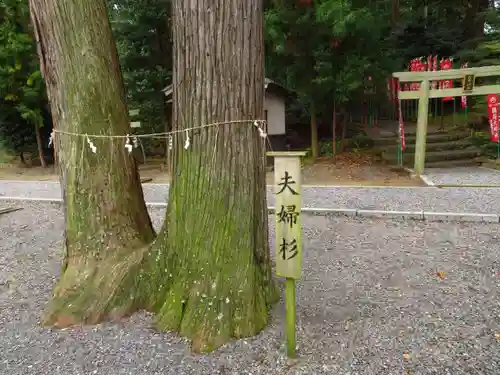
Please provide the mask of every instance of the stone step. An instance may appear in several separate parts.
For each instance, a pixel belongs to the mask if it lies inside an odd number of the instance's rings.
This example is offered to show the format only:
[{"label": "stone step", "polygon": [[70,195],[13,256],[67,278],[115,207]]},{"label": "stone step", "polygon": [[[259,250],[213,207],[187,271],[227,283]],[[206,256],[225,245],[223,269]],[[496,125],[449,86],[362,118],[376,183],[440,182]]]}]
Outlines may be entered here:
[{"label": "stone step", "polygon": [[467,159],[449,160],[431,162],[425,163],[425,169],[430,168],[450,168],[466,166],[476,166],[480,164],[478,161],[472,158]]},{"label": "stone step", "polygon": [[[429,162],[436,162],[448,160],[457,160],[470,159],[475,158],[481,154],[481,150],[475,147],[468,147],[468,148],[452,150],[440,151],[436,151],[426,152],[425,159],[426,163]],[[404,164],[413,164],[415,156],[414,153],[409,152],[405,152],[403,156]],[[391,155],[388,154],[383,158],[392,164],[397,164],[397,153],[392,153]]]},{"label": "stone step", "polygon": [[[461,149],[473,146],[471,142],[468,138],[460,139],[455,141],[451,141],[431,143],[426,143],[426,149],[428,152],[437,151],[443,151],[450,150]],[[396,154],[398,149],[399,149],[399,145],[392,145],[386,147],[384,153],[390,154]],[[407,143],[405,153],[415,153],[415,143]]]},{"label": "stone step", "polygon": [[[427,171],[428,168],[450,168],[470,166],[476,166],[482,164],[472,157],[467,159],[449,160],[445,160],[430,162],[426,162],[424,167]],[[414,167],[414,162],[413,160],[410,162],[405,160],[404,166],[413,169]]]},{"label": "stone step", "polygon": [[[434,133],[430,133],[427,135],[426,142],[427,144],[436,143],[440,143],[454,141],[463,139],[467,138],[471,135],[465,132],[461,133],[449,133],[438,132]],[[384,147],[396,145],[398,144],[398,137],[381,137],[373,139],[375,147]],[[416,142],[416,135],[405,135],[405,141],[407,146]]]}]

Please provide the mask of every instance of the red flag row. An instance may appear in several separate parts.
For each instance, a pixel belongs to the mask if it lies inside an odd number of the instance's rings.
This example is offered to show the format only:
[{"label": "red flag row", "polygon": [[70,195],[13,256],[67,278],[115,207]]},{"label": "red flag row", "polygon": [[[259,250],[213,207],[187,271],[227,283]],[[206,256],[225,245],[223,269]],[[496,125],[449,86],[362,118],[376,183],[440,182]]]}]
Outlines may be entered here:
[{"label": "red flag row", "polygon": [[[412,59],[408,66],[409,71],[413,72],[424,71],[438,71],[438,57],[436,56],[429,55],[426,60],[420,58]],[[396,78],[391,78],[388,82],[387,86],[389,99],[394,102],[397,100],[398,83]],[[431,82],[431,88],[435,89],[437,86],[440,89],[444,89],[453,88],[453,80],[443,80],[438,82],[436,81]],[[452,58],[444,58],[439,63],[440,70],[447,70],[452,69]],[[420,90],[420,83],[404,83],[402,91],[416,91]],[[441,100],[446,101],[453,100],[453,97],[446,97]]]}]

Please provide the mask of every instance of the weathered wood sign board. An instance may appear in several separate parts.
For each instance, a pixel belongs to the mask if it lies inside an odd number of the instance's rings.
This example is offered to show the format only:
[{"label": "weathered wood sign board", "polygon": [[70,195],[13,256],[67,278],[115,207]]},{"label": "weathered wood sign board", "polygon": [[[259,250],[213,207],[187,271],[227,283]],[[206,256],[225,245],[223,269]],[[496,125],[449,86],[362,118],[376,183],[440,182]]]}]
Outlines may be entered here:
[{"label": "weathered wood sign board", "polygon": [[301,227],[301,206],[302,202],[301,193],[301,162],[300,157],[305,155],[305,152],[270,152],[268,156],[274,156],[275,180],[275,202],[276,230],[276,272],[278,276],[295,279],[300,279],[302,275],[302,250]]},{"label": "weathered wood sign board", "polygon": [[294,358],[296,354],[295,324],[296,320],[295,303],[295,282],[302,277],[302,249],[301,226],[301,157],[306,155],[306,152],[270,152],[266,155],[274,157],[275,179],[275,206],[276,228],[276,271],[277,275],[285,278],[285,328],[287,352],[287,357]]}]

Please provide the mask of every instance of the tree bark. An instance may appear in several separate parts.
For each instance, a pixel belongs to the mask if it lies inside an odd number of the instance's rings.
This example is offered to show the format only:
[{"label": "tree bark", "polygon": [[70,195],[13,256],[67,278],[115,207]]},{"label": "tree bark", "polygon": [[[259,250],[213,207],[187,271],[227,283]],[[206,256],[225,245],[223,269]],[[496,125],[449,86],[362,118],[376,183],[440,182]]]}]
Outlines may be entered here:
[{"label": "tree bark", "polygon": [[393,0],[391,1],[392,9],[392,28],[395,29],[399,21],[400,11],[400,7],[399,0]]},{"label": "tree bark", "polygon": [[37,147],[38,152],[40,161],[42,167],[45,168],[47,167],[47,164],[45,160],[43,148],[41,135],[40,132],[40,127],[37,123],[35,126],[35,133],[36,137]]},{"label": "tree bark", "polygon": [[[97,134],[103,136],[124,135],[129,132],[128,114],[115,44],[112,35],[105,0],[30,0],[29,4],[43,76],[45,80],[52,113],[54,129],[63,133],[56,133],[56,142],[59,171],[65,206],[65,258],[61,277],[54,290],[54,295],[44,317],[44,323],[60,326],[83,323],[95,323],[111,314],[122,315],[134,309],[134,299],[124,295],[124,279],[138,267],[154,235],[142,194],[142,189],[133,156],[124,147],[125,139],[94,138],[64,133]],[[96,146],[96,153],[92,152],[88,140]]]},{"label": "tree bark", "polygon": [[310,117],[311,139],[311,146],[312,158],[315,159],[319,157],[319,152],[318,131],[317,122],[316,111],[314,103],[311,103],[310,113]]},{"label": "tree bark", "polygon": [[340,146],[340,151],[343,152],[345,151],[345,142],[347,130],[348,119],[350,118],[350,113],[348,118],[347,113],[346,115],[345,111],[343,111],[344,115],[341,117],[343,117],[342,122],[342,132]]},{"label": "tree bark", "polygon": [[[159,55],[158,61],[162,61],[162,67],[168,71],[172,71],[172,46],[170,20],[170,12],[168,15],[163,18],[156,28],[156,32]],[[166,100],[163,90],[169,82],[162,81],[160,82],[161,88],[157,91],[161,95],[162,105],[162,109],[164,117],[164,132],[170,132],[171,128],[171,112],[169,109],[169,105]],[[169,153],[168,146],[169,142],[169,138],[165,138],[165,151],[164,156],[166,167],[169,163],[168,159]]]},{"label": "tree bark", "polygon": [[[268,240],[265,170],[265,144],[254,124],[254,119],[263,119],[264,85],[263,0],[173,0],[172,4],[173,18],[174,62],[173,120],[174,131],[219,122],[227,124],[180,133],[174,140],[173,177],[164,227],[152,247],[148,273],[154,276],[143,284],[144,290],[153,290],[146,302],[149,308],[159,312],[158,327],[164,330],[174,330],[191,339],[194,351],[211,351],[231,339],[254,335],[266,326],[271,305],[277,299],[277,291],[272,276]],[[191,138],[190,147],[184,149],[186,134]],[[163,281],[159,287],[154,279]],[[239,124],[230,121],[245,121]]]},{"label": "tree bark", "polygon": [[476,39],[477,44],[477,39],[484,35],[484,31],[485,17],[484,12],[489,8],[490,4],[489,0],[468,0],[465,8],[465,14],[463,22],[463,27],[464,37],[472,40]]},{"label": "tree bark", "polygon": [[333,158],[335,158],[337,151],[337,147],[336,140],[337,134],[336,130],[337,126],[336,105],[335,99],[333,102],[332,119],[332,154]]}]

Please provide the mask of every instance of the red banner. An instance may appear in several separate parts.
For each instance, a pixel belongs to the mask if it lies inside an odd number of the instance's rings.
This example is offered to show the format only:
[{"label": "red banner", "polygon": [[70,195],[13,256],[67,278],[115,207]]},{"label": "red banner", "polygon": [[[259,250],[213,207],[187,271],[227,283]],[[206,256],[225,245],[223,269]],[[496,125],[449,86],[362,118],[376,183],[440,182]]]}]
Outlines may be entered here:
[{"label": "red banner", "polygon": [[[432,67],[432,71],[437,71],[437,55],[435,55],[433,59]],[[436,89],[437,87],[437,81],[432,81],[432,89]]]},{"label": "red banner", "polygon": [[[418,60],[417,59],[416,71],[425,72],[427,67],[426,63],[422,61]],[[416,89],[417,91],[420,90],[421,83],[416,83]]]},{"label": "red banner", "polygon": [[[467,109],[467,96],[463,95],[462,97],[461,95],[461,108],[465,109],[466,107]],[[466,62],[460,67],[463,69],[468,67],[468,63]]]},{"label": "red banner", "polygon": [[[410,62],[409,68],[410,72],[414,72],[417,71],[417,61],[416,59],[412,59]],[[416,83],[412,82],[411,84],[410,82],[409,88],[412,92],[413,90],[414,92]]]},{"label": "red banner", "polygon": [[490,128],[491,136],[490,138],[491,142],[499,143],[498,123],[499,119],[498,110],[498,104],[499,98],[497,94],[489,94],[487,98],[488,105],[488,109]]},{"label": "red banner", "polygon": [[402,114],[401,101],[399,99],[398,106],[399,127],[399,134],[401,142],[401,150],[405,151],[406,147],[404,131],[404,122]]},{"label": "red banner", "polygon": [[[451,59],[445,59],[440,62],[440,66],[441,70],[448,70],[452,69],[452,63]],[[453,88],[453,81],[451,80],[442,80],[444,81],[440,81],[440,89],[444,89]],[[443,97],[442,101],[450,101],[454,99],[453,97]]]}]

